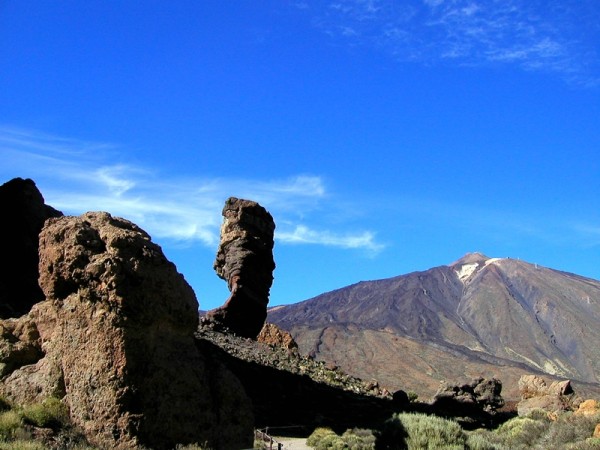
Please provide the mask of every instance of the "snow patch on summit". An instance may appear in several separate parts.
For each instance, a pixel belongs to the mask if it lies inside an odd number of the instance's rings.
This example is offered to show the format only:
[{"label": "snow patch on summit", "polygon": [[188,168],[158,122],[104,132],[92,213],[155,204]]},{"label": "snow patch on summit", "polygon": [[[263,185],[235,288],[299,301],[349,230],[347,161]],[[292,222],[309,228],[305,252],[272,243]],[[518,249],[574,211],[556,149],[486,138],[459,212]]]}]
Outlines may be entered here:
[{"label": "snow patch on summit", "polygon": [[477,263],[473,263],[469,264],[465,264],[461,266],[459,270],[455,270],[456,273],[461,282],[465,282],[475,271],[478,268],[479,264]]}]

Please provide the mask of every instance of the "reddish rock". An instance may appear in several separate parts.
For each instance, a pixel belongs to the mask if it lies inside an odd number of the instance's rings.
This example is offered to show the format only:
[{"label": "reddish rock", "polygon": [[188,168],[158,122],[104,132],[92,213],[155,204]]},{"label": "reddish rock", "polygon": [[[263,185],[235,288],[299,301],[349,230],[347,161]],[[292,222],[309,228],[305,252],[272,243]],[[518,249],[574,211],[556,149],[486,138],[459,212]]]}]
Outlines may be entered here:
[{"label": "reddish rock", "polygon": [[221,229],[220,242],[214,266],[218,276],[226,281],[231,294],[224,305],[207,313],[206,320],[213,323],[215,328],[229,331],[241,336],[255,339],[263,327],[267,314],[270,288],[272,284],[275,265],[273,258],[273,252],[275,224],[270,213],[256,202],[231,197],[226,202],[222,213],[224,220]]},{"label": "reddish rock", "polygon": [[[145,232],[131,222],[102,213],[88,213],[78,217],[65,217],[48,221],[40,236],[40,284],[48,300],[35,305],[30,313],[19,320],[30,320],[35,326],[44,356],[35,363],[15,369],[3,380],[0,387],[4,394],[18,403],[38,401],[50,395],[62,398],[69,408],[72,421],[82,429],[91,443],[103,448],[131,448],[141,445],[156,449],[172,448],[179,443],[207,442],[211,448],[246,448],[251,444],[253,422],[250,404],[238,380],[219,363],[209,358],[198,349],[193,336],[198,320],[196,298],[191,288]],[[35,341],[35,332],[31,331],[29,339]]]},{"label": "reddish rock", "polygon": [[43,197],[32,180],[16,178],[0,186],[0,209],[2,213],[2,219],[0,223],[0,248],[2,248],[2,258],[0,258],[0,318],[18,317],[28,312],[34,304],[44,299],[44,295],[38,284],[38,236],[44,224],[45,220],[51,217],[60,217],[62,213],[45,204]]},{"label": "reddish rock", "polygon": [[265,323],[258,336],[256,341],[276,347],[281,347],[290,350],[298,350],[298,346],[290,333],[281,329],[274,324],[269,323]]}]

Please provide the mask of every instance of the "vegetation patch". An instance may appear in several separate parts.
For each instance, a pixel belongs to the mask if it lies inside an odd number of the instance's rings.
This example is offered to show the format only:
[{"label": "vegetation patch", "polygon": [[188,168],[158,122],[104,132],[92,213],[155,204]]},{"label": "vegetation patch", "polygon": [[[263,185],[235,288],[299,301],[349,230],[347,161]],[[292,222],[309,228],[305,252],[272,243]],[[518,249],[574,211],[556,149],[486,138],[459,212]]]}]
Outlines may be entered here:
[{"label": "vegetation patch", "polygon": [[596,424],[600,422],[600,415],[592,416],[578,416],[569,412],[559,415],[555,421],[549,420],[547,414],[537,413],[530,413],[527,417],[518,417],[508,421],[494,431],[484,430],[478,430],[468,433],[467,448],[473,450],[520,450],[529,449],[544,450],[548,449],[583,450],[600,449],[600,439],[592,437]]},{"label": "vegetation patch", "polygon": [[375,450],[376,435],[370,430],[356,428],[346,430],[341,436],[337,435],[334,431],[328,428],[318,428],[307,438],[307,445],[317,450],[341,450],[345,449],[354,450]]}]

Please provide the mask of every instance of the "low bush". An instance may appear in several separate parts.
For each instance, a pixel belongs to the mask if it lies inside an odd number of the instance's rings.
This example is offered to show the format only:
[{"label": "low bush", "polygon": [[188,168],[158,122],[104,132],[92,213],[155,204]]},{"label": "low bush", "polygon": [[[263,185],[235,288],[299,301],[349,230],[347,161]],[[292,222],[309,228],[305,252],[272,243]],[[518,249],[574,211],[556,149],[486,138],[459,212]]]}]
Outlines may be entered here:
[{"label": "low bush", "polygon": [[12,439],[15,437],[15,433],[22,425],[22,418],[20,414],[15,411],[11,410],[0,413],[0,440],[4,440],[4,441]]},{"label": "low bush", "polygon": [[48,428],[56,429],[61,427],[67,423],[69,419],[68,409],[58,398],[50,397],[40,403],[29,405],[24,408],[22,412],[22,415],[25,422],[34,426]]},{"label": "low bush", "polygon": [[517,449],[522,448],[531,448],[547,433],[552,423],[546,419],[539,420],[535,420],[528,417],[516,417],[501,425],[496,432],[500,437],[502,442],[509,447]]},{"label": "low bush", "polygon": [[16,440],[8,442],[0,442],[0,450],[48,450],[42,443],[36,441],[30,440]]},{"label": "low bush", "polygon": [[311,447],[317,450],[375,450],[375,436],[371,430],[361,429],[356,428],[347,430],[340,436],[332,430],[328,428],[317,428],[309,437],[306,442],[307,446]]},{"label": "low bush", "polygon": [[545,412],[536,412],[525,417],[516,417],[506,422],[495,431],[483,430],[476,430],[468,433],[467,446],[468,450],[521,450],[530,449],[545,450],[549,449],[564,450],[600,450],[600,439],[591,438],[596,424],[600,422],[600,416],[577,416],[570,413],[562,413],[555,422],[550,420]]},{"label": "low bush", "polygon": [[539,442],[540,446],[547,446],[549,449],[551,446],[567,448],[569,445],[582,444],[593,435],[594,429],[600,418],[597,416],[578,416],[570,414],[564,414],[557,419],[550,427],[546,435],[541,438]]},{"label": "low bush", "polygon": [[326,436],[333,435],[337,435],[334,431],[329,428],[320,427],[315,429],[311,435],[307,438],[306,445],[313,448],[317,448],[317,446]]},{"label": "low bush", "polygon": [[377,449],[444,449],[448,450],[455,449],[464,449],[467,441],[467,436],[458,423],[443,418],[414,413],[399,413],[392,416],[384,425],[377,441]]},{"label": "low bush", "polygon": [[501,443],[500,444],[498,437],[493,433],[489,431],[485,430],[475,430],[477,431],[470,432],[467,437],[467,443],[466,447],[470,450],[508,450],[510,449]]}]

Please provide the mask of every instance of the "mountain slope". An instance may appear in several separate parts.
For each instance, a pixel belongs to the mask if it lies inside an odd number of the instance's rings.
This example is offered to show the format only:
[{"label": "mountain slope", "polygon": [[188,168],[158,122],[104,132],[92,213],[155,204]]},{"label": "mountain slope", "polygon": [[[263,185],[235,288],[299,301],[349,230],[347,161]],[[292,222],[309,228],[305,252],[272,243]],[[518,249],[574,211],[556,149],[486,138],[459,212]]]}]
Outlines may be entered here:
[{"label": "mountain slope", "polygon": [[411,389],[423,395],[433,395],[440,380],[452,380],[478,375],[497,376],[505,382],[505,391],[509,397],[516,395],[516,381],[522,373],[538,372],[581,381],[594,391],[600,384],[600,282],[508,258],[490,258],[474,252],[449,265],[382,280],[363,282],[321,295],[301,303],[271,309],[268,320],[291,332],[302,351],[335,363],[348,372],[363,378],[374,378],[393,389]]}]

